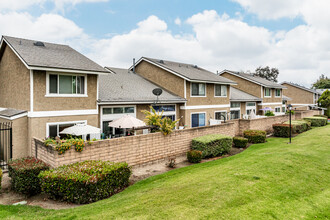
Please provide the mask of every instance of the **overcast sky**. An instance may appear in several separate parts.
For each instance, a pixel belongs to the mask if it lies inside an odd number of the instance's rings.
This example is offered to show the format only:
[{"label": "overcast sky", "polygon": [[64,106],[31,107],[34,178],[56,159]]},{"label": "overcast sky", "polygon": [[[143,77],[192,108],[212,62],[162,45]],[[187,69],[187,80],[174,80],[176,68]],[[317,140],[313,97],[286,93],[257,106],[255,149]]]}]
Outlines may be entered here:
[{"label": "overcast sky", "polygon": [[142,56],[189,63],[198,65],[214,72],[226,69],[237,71],[253,71],[259,66],[267,66],[279,68],[280,73],[279,80],[295,82],[309,87],[322,74],[329,76],[330,60],[330,0],[324,0],[215,0],[169,0],[165,1],[143,0],[130,1],[126,0],[0,0],[0,34],[37,40],[68,44],[103,66],[109,66],[127,68],[131,65],[133,56],[138,59]]}]

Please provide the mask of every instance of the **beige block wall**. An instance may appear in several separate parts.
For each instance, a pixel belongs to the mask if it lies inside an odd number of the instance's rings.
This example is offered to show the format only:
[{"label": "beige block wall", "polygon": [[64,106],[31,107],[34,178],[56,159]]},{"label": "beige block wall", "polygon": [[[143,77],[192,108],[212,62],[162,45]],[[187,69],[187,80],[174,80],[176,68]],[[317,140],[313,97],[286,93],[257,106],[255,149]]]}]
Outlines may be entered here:
[{"label": "beige block wall", "polygon": [[207,83],[206,86],[206,97],[197,97],[191,96],[191,82],[186,82],[187,86],[186,88],[187,90],[187,106],[202,105],[214,105],[229,104],[230,102],[230,86],[227,86],[227,97],[215,97],[215,85],[213,84]]},{"label": "beige block wall", "polygon": [[[281,96],[279,97],[275,97],[275,89],[271,89],[271,97],[263,97],[263,103],[282,103],[282,99],[283,91],[281,88]],[[265,89],[263,86],[263,95],[264,93],[264,89]]]},{"label": "beige block wall", "polygon": [[136,73],[165,89],[183,98],[184,98],[184,79],[181,78],[156,66],[145,61],[142,61],[137,65],[135,69]]},{"label": "beige block wall", "polygon": [[246,80],[228,73],[224,73],[220,76],[222,76],[231,80],[237,83],[239,85],[236,85],[232,86],[243,91],[250,94],[260,98],[262,97],[261,94],[261,86],[252,82]]},{"label": "beige block wall", "polygon": [[87,93],[88,97],[45,97],[46,93],[46,71],[34,71],[34,103],[34,111],[48,111],[71,110],[85,110],[96,109],[97,93],[97,75],[90,75],[92,74],[87,75]]},{"label": "beige block wall", "polygon": [[287,87],[287,89],[284,89],[283,92],[284,95],[289,97],[293,100],[289,101],[288,100],[288,104],[313,104],[314,99],[313,98],[314,94],[305,90],[292,86],[288,84],[284,83],[283,86]]},{"label": "beige block wall", "polygon": [[30,100],[29,96],[30,92],[30,72],[12,50],[6,45],[4,52],[0,62],[0,107],[9,108],[13,108],[23,110],[30,110]]},{"label": "beige block wall", "polygon": [[30,143],[28,140],[28,120],[27,116],[26,116],[11,121],[6,119],[0,118],[0,123],[7,122],[12,122],[12,153],[13,159],[24,157],[28,156]]}]

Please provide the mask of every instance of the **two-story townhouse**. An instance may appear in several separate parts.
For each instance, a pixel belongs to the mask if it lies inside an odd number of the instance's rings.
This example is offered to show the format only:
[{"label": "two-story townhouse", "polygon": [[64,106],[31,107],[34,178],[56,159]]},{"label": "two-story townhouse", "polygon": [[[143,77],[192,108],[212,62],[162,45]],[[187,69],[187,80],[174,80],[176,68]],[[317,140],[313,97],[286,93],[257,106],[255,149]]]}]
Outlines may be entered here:
[{"label": "two-story townhouse", "polygon": [[317,101],[320,97],[320,93],[314,89],[310,89],[300,85],[294,83],[288,82],[282,82],[281,85],[285,86],[287,89],[283,91],[284,95],[289,97],[292,99],[287,103],[292,105],[295,109],[302,110],[307,110],[317,106]]},{"label": "two-story townhouse", "polygon": [[282,90],[286,88],[281,85],[263,78],[249,74],[227,70],[225,70],[221,72],[220,71],[219,76],[221,76],[237,82],[237,85],[232,86],[258,98],[262,99],[262,102],[257,104],[256,109],[258,114],[263,114],[266,112],[262,109],[271,109],[276,114],[282,114],[283,112],[282,106],[283,102],[283,96],[282,98],[283,93]]},{"label": "two-story townhouse", "polygon": [[199,67],[196,65],[169,61],[165,60],[142,57],[130,69],[135,69],[136,73],[148,80],[174,94],[187,100],[185,103],[180,105],[180,109],[179,113],[181,118],[179,125],[187,128],[194,127],[205,126],[210,125],[210,119],[222,120],[230,113],[230,87],[236,83],[232,80],[217,76],[216,74]]},{"label": "two-story townhouse", "polygon": [[98,95],[98,78],[100,74],[108,73],[108,71],[67,45],[63,45],[3,36],[1,40],[0,53],[0,106],[5,113],[0,115],[0,121],[17,120],[20,116],[19,135],[13,135],[13,157],[31,155],[31,150],[30,145],[32,137],[43,138],[49,136],[53,137],[59,135],[59,132],[66,127],[79,123],[86,123],[93,126],[98,126],[98,107],[97,103]]},{"label": "two-story townhouse", "polygon": [[110,122],[125,115],[130,115],[141,120],[145,120],[145,115],[141,110],[146,110],[150,111],[151,104],[155,110],[158,111],[163,112],[163,117],[168,117],[175,121],[180,118],[179,110],[181,105],[185,103],[186,99],[180,97],[162,88],[162,94],[158,97],[154,95],[152,91],[160,87],[145,79],[141,76],[127,69],[114,68],[110,67],[105,68],[109,70],[108,74],[99,76],[99,96],[98,103],[99,107],[100,127],[107,138],[108,137],[114,137],[124,135],[125,131],[124,129],[108,127]]}]

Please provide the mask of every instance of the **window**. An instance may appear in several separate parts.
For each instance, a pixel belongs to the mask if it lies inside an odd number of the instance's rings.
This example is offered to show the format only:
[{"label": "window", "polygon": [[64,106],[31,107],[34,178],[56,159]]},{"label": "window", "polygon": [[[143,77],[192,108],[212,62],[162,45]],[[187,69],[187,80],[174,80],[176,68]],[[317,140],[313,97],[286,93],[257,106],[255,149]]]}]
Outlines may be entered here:
[{"label": "window", "polygon": [[218,120],[222,120],[227,119],[227,112],[215,112],[215,119]]},{"label": "window", "polygon": [[282,102],[282,105],[285,105],[286,103],[286,101],[284,99]]},{"label": "window", "polygon": [[233,110],[235,111],[230,111],[230,118],[231,120],[235,119],[239,119],[240,117],[240,110]]},{"label": "window", "polygon": [[225,85],[221,85],[215,84],[215,96],[218,97],[226,97],[227,95],[227,86]]},{"label": "window", "polygon": [[264,96],[267,97],[271,97],[271,89],[269,88],[265,88],[264,92],[265,90],[265,92]]},{"label": "window", "polygon": [[255,114],[256,112],[256,110],[254,109],[250,109],[246,110],[247,115],[250,115],[252,112],[252,110]]},{"label": "window", "polygon": [[192,84],[191,88],[192,90],[191,95],[194,96],[206,96],[206,86],[205,88],[206,84],[204,83],[192,83],[191,86]]},{"label": "window", "polygon": [[103,108],[103,115],[116,114],[122,114],[135,113],[135,108],[133,107],[115,107],[111,108]]},{"label": "window", "polygon": [[59,136],[61,138],[67,137],[65,136],[67,135],[63,135],[59,133],[64,130],[66,128],[73,126],[77,124],[86,124],[86,122],[85,121],[82,121],[78,122],[67,122],[51,123],[47,124],[48,126],[47,134],[45,134],[51,138],[56,138],[54,137]]},{"label": "window", "polygon": [[49,94],[54,95],[52,94],[69,95],[75,94],[80,95],[84,95],[85,93],[85,76],[62,75],[57,74],[49,74],[48,91]]},{"label": "window", "polygon": [[282,112],[286,112],[286,107],[282,107]]},{"label": "window", "polygon": [[207,114],[203,113],[195,113],[191,115],[191,127],[199,127],[204,126],[206,125],[205,120],[206,122],[205,115]]},{"label": "window", "polygon": [[275,89],[275,95],[276,97],[280,97],[281,95],[281,90],[279,89]]},{"label": "window", "polygon": [[238,102],[231,102],[230,104],[230,108],[239,108],[240,107],[240,103]]},{"label": "window", "polygon": [[250,107],[256,106],[256,103],[254,102],[247,102],[247,106]]},{"label": "window", "polygon": [[275,107],[275,112],[281,112],[281,108],[279,107]]},{"label": "window", "polygon": [[162,112],[162,111],[166,112],[175,111],[175,105],[157,105],[152,107],[158,112]]}]

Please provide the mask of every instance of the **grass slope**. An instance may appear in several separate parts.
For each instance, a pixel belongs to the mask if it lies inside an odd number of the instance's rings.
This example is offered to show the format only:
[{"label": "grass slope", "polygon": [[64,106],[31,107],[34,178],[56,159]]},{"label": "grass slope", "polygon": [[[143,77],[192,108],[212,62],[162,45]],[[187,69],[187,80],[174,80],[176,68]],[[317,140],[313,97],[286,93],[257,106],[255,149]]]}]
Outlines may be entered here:
[{"label": "grass slope", "polygon": [[92,204],[79,207],[74,209],[57,211],[25,206],[0,206],[0,218],[17,219],[21,218],[34,219],[127,219],[198,219],[203,218],[220,219],[330,219],[330,125],[319,128],[315,128],[294,138],[291,145],[287,144],[288,139],[276,138],[270,138],[267,143],[254,145],[242,153],[232,157],[179,169],[141,181],[122,192],[108,199]]}]

